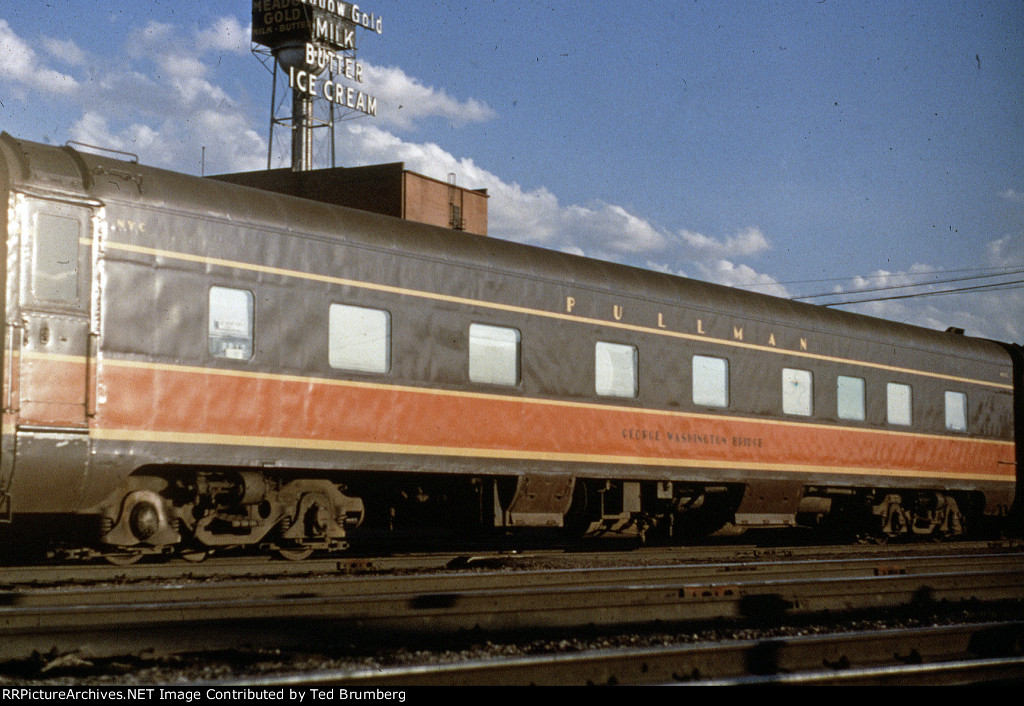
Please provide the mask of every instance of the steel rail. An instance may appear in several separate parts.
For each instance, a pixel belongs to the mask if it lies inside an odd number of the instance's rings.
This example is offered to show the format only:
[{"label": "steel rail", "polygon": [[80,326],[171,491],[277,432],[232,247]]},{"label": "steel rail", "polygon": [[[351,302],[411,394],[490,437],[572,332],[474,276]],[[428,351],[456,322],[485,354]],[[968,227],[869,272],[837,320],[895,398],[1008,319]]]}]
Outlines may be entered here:
[{"label": "steel rail", "polygon": [[459,592],[561,589],[574,591],[634,584],[651,586],[658,582],[683,583],[688,597],[726,596],[739,590],[740,585],[765,586],[809,579],[818,581],[863,579],[884,576],[944,576],[967,565],[973,572],[1002,571],[1024,565],[1024,553],[989,552],[906,555],[897,559],[883,556],[795,558],[757,561],[709,561],[693,563],[632,565],[571,568],[526,569],[481,572],[463,571],[428,572],[405,575],[369,574],[350,575],[323,571],[305,575],[264,576],[211,580],[191,576],[168,582],[137,583],[120,581],[101,585],[13,586],[0,590],[0,605],[12,605],[24,610],[36,605],[49,609],[60,604],[131,604],[148,605],[192,599],[191,588],[201,600],[233,600],[242,595],[247,599],[273,600],[283,596],[343,600],[388,593],[392,595],[436,595]]},{"label": "steel rail", "polygon": [[968,556],[975,562],[980,556],[1018,552],[1024,557],[1024,542],[1007,540],[995,542],[977,542],[930,544],[758,547],[750,545],[728,545],[685,547],[647,547],[622,551],[579,552],[562,550],[539,550],[417,553],[373,556],[346,555],[342,557],[310,559],[298,562],[278,560],[268,556],[217,557],[198,563],[175,561],[118,566],[104,563],[0,567],[0,590],[31,586],[66,586],[71,588],[102,582],[132,583],[157,581],[300,577],[318,575],[353,575],[426,572],[445,570],[526,570],[538,563],[547,564],[550,569],[562,568],[569,569],[586,565],[606,568],[668,566],[718,566],[725,572],[743,568],[777,566],[783,563],[797,566],[799,562],[860,562],[865,565],[876,563],[879,571],[903,571],[908,560],[919,568],[929,557],[939,564]]},{"label": "steel rail", "polygon": [[436,664],[373,668],[338,669],[240,680],[236,683],[267,687],[288,685],[368,687],[462,686],[499,685],[671,685],[815,684],[874,685],[946,684],[1018,679],[1024,677],[1024,623],[1017,621],[909,629],[895,629],[808,636],[774,637],[758,640],[730,640],[654,647],[602,649],[569,654],[478,659]]},{"label": "steel rail", "polygon": [[270,580],[188,582],[69,589],[65,587],[0,591],[0,658],[11,659],[37,652],[82,650],[93,656],[124,654],[125,650],[196,651],[248,645],[278,647],[344,640],[370,642],[383,635],[456,633],[469,630],[503,632],[619,625],[649,625],[723,618],[768,620],[840,610],[874,610],[904,606],[928,606],[939,602],[1024,600],[1024,563],[1016,552],[976,557],[961,554],[958,560],[926,558],[919,567],[910,559],[898,570],[861,562],[798,561],[799,569],[780,561],[774,565],[700,565],[474,573],[448,572],[411,576],[324,576]]}]

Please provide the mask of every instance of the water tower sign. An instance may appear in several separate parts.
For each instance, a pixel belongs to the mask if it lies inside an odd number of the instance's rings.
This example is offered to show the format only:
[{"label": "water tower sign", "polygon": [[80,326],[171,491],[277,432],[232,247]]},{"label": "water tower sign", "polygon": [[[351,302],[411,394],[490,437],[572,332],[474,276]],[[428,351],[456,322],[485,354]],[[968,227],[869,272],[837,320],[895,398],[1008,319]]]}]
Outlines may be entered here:
[{"label": "water tower sign", "polygon": [[373,116],[377,115],[377,98],[362,90],[363,68],[355,59],[357,28],[383,34],[383,19],[375,14],[363,11],[359,5],[335,0],[252,0],[252,42],[269,49],[278,64],[288,71],[288,83],[295,97],[293,104],[293,168],[301,170],[310,168],[311,157],[309,153],[312,101],[321,98],[340,108]]}]

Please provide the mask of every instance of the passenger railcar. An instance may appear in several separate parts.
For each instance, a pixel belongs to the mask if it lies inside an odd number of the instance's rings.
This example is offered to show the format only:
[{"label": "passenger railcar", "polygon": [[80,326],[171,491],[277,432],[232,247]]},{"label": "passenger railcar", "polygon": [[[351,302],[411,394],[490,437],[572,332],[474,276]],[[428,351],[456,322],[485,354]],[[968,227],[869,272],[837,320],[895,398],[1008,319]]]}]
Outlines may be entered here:
[{"label": "passenger railcar", "polygon": [[1,495],[3,520],[16,524],[42,518],[72,542],[120,562],[157,552],[199,556],[217,547],[260,545],[293,557],[345,547],[359,525],[383,531],[440,524],[467,534],[486,528],[561,527],[573,533],[631,532],[688,541],[724,526],[777,527],[826,524],[857,534],[954,536],[1011,510],[1021,458],[1023,356],[1020,347],[938,332],[180,174],[75,150],[22,141],[5,134],[0,139],[0,187],[7,198]]}]

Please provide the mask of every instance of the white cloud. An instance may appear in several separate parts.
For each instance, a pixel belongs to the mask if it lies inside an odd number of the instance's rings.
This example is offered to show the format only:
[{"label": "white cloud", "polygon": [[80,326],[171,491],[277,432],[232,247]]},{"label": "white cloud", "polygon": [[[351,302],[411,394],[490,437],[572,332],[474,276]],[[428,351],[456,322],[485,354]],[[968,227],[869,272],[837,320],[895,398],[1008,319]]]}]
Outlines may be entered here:
[{"label": "white cloud", "polygon": [[169,120],[154,127],[141,123],[135,122],[113,129],[106,118],[95,112],[86,112],[71,129],[73,139],[87,144],[98,145],[139,155],[161,155],[161,164],[193,173],[207,173],[247,171],[264,167],[265,142],[248,124],[244,117],[236,113],[204,109],[196,111],[184,124]]},{"label": "white cloud", "polygon": [[68,64],[75,66],[84,66],[88,63],[88,58],[85,52],[72,40],[62,40],[50,37],[46,37],[42,39],[42,44],[45,50],[53,57]]},{"label": "white cloud", "polygon": [[998,194],[1001,198],[1012,203],[1024,203],[1024,193],[1014,190],[1016,189],[1008,188]]},{"label": "white cloud", "polygon": [[742,229],[732,236],[716,239],[685,230],[682,235],[673,234],[619,205],[598,201],[585,205],[560,203],[555,194],[545,187],[526,188],[516,182],[508,182],[469,159],[458,159],[435,144],[408,142],[387,131],[363,122],[349,124],[339,133],[342,151],[359,164],[402,161],[407,169],[440,179],[455,173],[458,185],[470,188],[486,188],[488,193],[489,234],[494,237],[541,246],[565,252],[696,277],[731,286],[757,285],[757,291],[788,297],[788,292],[772,278],[744,264],[737,264],[722,258],[755,255],[770,249],[770,244],[760,229],[753,227]]},{"label": "white cloud", "polygon": [[1008,235],[1002,238],[989,242],[985,249],[989,264],[994,267],[1019,268],[1024,266],[1024,231],[1016,235]]},{"label": "white cloud", "polygon": [[126,52],[134,58],[143,58],[151,54],[178,53],[177,49],[184,45],[184,38],[179,35],[175,26],[167,23],[162,23],[150,20],[143,28],[134,28],[128,33],[125,48]]},{"label": "white cloud", "polygon": [[648,255],[664,251],[667,245],[666,235],[644,219],[619,206],[602,202],[596,202],[589,206],[572,205],[562,209],[561,218],[566,236],[573,243],[596,252],[611,253],[616,259],[637,255]]},{"label": "white cloud", "polygon": [[[958,287],[989,283],[997,280],[981,280],[974,282],[935,282],[950,279],[949,275],[930,265],[918,263],[902,273],[879,270],[870,275],[854,278],[852,287],[843,288],[851,296],[835,297],[836,301],[876,298],[880,300],[845,306],[842,309],[890,320],[941,330],[951,327],[963,328],[968,335],[997,340],[1019,342],[1024,334],[1024,290],[1014,289],[985,292],[977,290],[954,294],[940,293]],[[1024,266],[1024,258],[1018,258],[1015,265],[1007,261],[997,266]],[[989,245],[989,252],[1000,251],[998,244],[1005,241],[995,241]]]},{"label": "white cloud", "polygon": [[229,111],[205,109],[198,112],[188,135],[179,144],[179,150],[184,151],[190,150],[193,158],[197,157],[196,144],[206,147],[206,162],[216,168],[206,167],[206,173],[245,171],[265,168],[266,140],[252,128],[246,116],[239,111]]},{"label": "white cloud", "polygon": [[193,57],[180,57],[173,55],[162,55],[155,58],[161,71],[161,75],[173,90],[179,104],[178,109],[182,115],[188,115],[187,111],[205,106],[216,106],[221,109],[232,109],[237,107],[236,101],[228,95],[224,89],[208,81],[209,69],[201,60]]},{"label": "white cloud", "polygon": [[[1019,288],[977,294],[975,308],[980,330],[991,330],[990,337],[1024,344],[1024,289]],[[1024,267],[1024,231],[989,242],[986,248],[986,254],[989,266],[1018,270]],[[1020,280],[1022,276],[1016,275],[1009,279]]]},{"label": "white cloud", "polygon": [[964,327],[968,331],[977,331],[977,335],[986,336],[1000,341],[1024,343],[1024,289],[1016,289],[980,294],[973,300],[970,312],[964,312],[963,319],[971,328]]},{"label": "white cloud", "polygon": [[77,141],[91,145],[97,145],[135,154],[143,153],[166,152],[171,148],[156,130],[144,124],[132,123],[115,135],[110,129],[107,120],[101,115],[95,112],[86,112],[71,129],[71,136]]},{"label": "white cloud", "polygon": [[208,172],[258,169],[266,155],[266,141],[253,129],[248,108],[215,82],[207,55],[248,52],[248,28],[228,16],[187,34],[174,25],[152,22],[128,32],[126,46],[127,58],[89,58],[74,42],[48,37],[41,44],[47,53],[84,74],[80,80],[48,68],[42,58],[4,20],[0,20],[0,83],[25,89],[25,94],[43,91],[63,97],[62,111],[77,106],[81,112],[68,131],[71,138],[83,142],[131,152],[150,164],[199,173],[204,148]]},{"label": "white cloud", "polygon": [[678,233],[686,245],[692,249],[693,253],[705,260],[723,258],[747,257],[759,254],[770,250],[770,243],[758,227],[747,227],[724,239],[710,237],[690,230],[682,230]]},{"label": "white cloud", "polygon": [[866,276],[857,276],[852,279],[852,286],[845,289],[848,291],[854,291],[880,289],[888,289],[928,284],[930,280],[940,276],[936,274],[936,268],[926,264],[916,263],[905,272],[892,272],[880,269]]},{"label": "white cloud", "polygon": [[30,45],[18,36],[11,28],[6,20],[0,19],[0,82],[10,82],[21,85],[33,91],[66,95],[78,89],[78,83],[73,77],[55,70],[46,66]]},{"label": "white cloud", "polygon": [[728,260],[720,259],[712,262],[698,264],[698,269],[701,279],[731,287],[748,288],[755,292],[780,297],[787,297],[791,296],[787,289],[773,278],[763,273],[759,273],[748,265],[734,263]]},{"label": "white cloud", "polygon": [[[61,109],[77,105],[82,112],[70,131],[73,139],[135,152],[144,159],[161,166],[185,166],[198,172],[199,160],[188,153],[200,154],[202,144],[213,146],[209,159],[223,159],[224,170],[254,165],[253,154],[265,153],[265,144],[252,130],[242,105],[211,79],[212,71],[204,59],[204,53],[232,51],[248,50],[248,29],[232,18],[219,18],[208,28],[195,30],[190,37],[173,25],[151,22],[127,33],[126,50],[130,58],[96,60],[87,56],[74,42],[50,37],[41,42],[48,54],[83,72],[81,80],[46,67],[44,60],[4,20],[0,20],[0,82],[33,91],[60,95],[66,100]],[[213,113],[220,114],[219,121],[232,127],[222,134],[208,132]]]},{"label": "white cloud", "polygon": [[448,174],[455,174],[458,185],[474,189],[483,188],[488,190],[489,232],[492,236],[570,252],[621,261],[642,260],[666,251],[668,235],[640,217],[617,205],[600,202],[584,205],[562,205],[551,191],[544,187],[528,189],[517,183],[510,183],[480,167],[472,159],[458,159],[434,143],[416,143],[405,141],[391,133],[366,123],[353,123],[338,133],[343,141],[342,148],[358,164],[368,164],[392,161],[403,161],[409,170],[444,180]]},{"label": "white cloud", "polygon": [[1010,290],[998,292],[940,296],[892,301],[883,301],[844,307],[845,310],[938,330],[946,330],[949,326],[963,329],[967,335],[1001,341],[1018,342],[1024,340],[1024,321],[1021,316],[1024,311],[1024,290]]},{"label": "white cloud", "polygon": [[491,120],[497,115],[488,105],[475,99],[460,101],[450,96],[442,89],[426,86],[397,67],[380,67],[362,62],[365,84],[372,87],[370,93],[379,99],[378,117],[394,126],[405,129],[412,128],[416,122],[426,118],[439,117],[456,126]]},{"label": "white cloud", "polygon": [[209,51],[224,51],[237,54],[246,54],[250,52],[251,23],[244,26],[234,16],[227,16],[216,19],[210,27],[195,31],[196,45],[196,50],[202,53]]}]

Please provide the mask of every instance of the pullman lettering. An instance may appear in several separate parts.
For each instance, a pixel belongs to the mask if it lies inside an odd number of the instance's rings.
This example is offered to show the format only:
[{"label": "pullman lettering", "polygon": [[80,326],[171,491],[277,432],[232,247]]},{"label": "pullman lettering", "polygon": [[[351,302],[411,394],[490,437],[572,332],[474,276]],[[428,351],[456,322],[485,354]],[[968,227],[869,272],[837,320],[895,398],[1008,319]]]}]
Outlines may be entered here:
[{"label": "pullman lettering", "polygon": [[[676,329],[678,337],[705,337],[728,344],[730,340],[743,347],[778,347],[777,339],[774,331],[751,334],[744,326],[736,323],[708,321],[702,318],[694,318],[690,331]],[[659,310],[652,322],[649,318],[645,324],[626,324],[626,308],[624,304],[611,304],[611,317],[606,320],[613,325],[622,321],[627,327],[641,330],[673,332],[666,322],[665,312]],[[809,351],[809,342],[805,336],[798,336],[794,342],[783,342],[790,350]],[[566,296],[564,310],[566,314],[574,314],[576,318],[588,319],[575,313],[579,301],[573,296]]]}]

